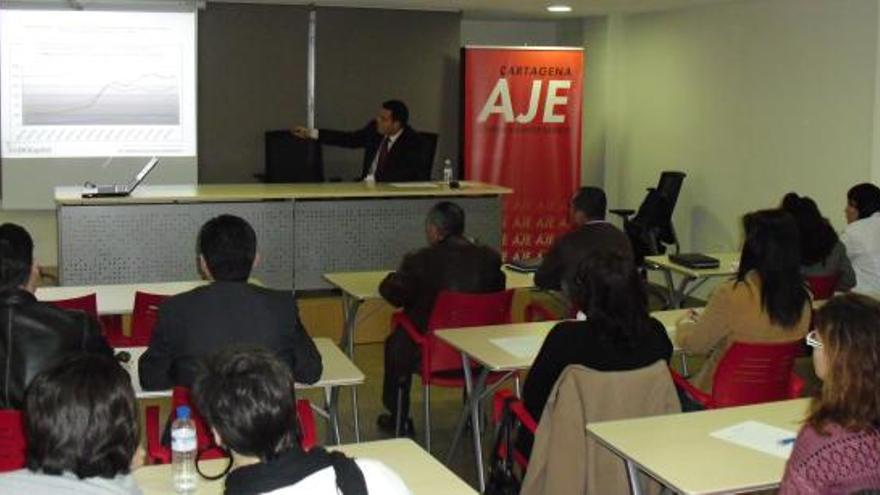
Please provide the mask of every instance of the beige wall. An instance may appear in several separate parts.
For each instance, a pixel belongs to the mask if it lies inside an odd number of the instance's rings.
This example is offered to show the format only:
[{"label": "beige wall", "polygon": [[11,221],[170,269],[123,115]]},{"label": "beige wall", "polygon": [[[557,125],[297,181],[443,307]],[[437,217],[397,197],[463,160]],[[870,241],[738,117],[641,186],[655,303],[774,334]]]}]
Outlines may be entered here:
[{"label": "beige wall", "polygon": [[[612,205],[636,207],[644,196],[644,188],[655,184],[662,169],[678,169],[689,173],[674,217],[684,248],[705,251],[733,249],[739,244],[739,217],[746,211],[776,205],[785,192],[792,190],[815,197],[824,213],[839,227],[843,226],[842,211],[846,189],[877,174],[874,123],[876,114],[878,9],[876,0],[747,0],[648,14],[613,17],[585,30],[589,80],[605,80],[604,89],[587,88],[585,127],[594,131],[585,142],[585,178],[591,175],[590,167],[603,169]],[[605,118],[597,124],[588,109],[600,108]],[[589,59],[605,61],[592,67],[601,74],[590,74]]]}]

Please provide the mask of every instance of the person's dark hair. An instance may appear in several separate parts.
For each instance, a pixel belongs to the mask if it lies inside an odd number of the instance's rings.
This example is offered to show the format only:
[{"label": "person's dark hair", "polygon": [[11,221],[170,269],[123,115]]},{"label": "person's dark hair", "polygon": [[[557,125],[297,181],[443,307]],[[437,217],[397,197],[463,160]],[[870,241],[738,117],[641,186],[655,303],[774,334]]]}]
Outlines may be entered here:
[{"label": "person's dark hair", "polygon": [[27,389],[23,412],[27,441],[27,466],[29,470],[54,475],[71,472],[81,479],[95,477],[112,478],[119,474],[127,474],[139,442],[138,407],[129,375],[112,357],[85,353],[78,353],[64,358],[55,365],[38,374]]},{"label": "person's dark hair", "polygon": [[839,241],[838,235],[827,219],[822,216],[815,201],[806,196],[800,197],[793,193],[789,193],[783,200],[782,209],[789,213],[795,220],[799,230],[801,244],[801,265],[808,266],[824,262]]},{"label": "person's dark hair", "polygon": [[382,103],[382,108],[389,110],[391,113],[392,120],[400,122],[404,126],[408,124],[409,115],[409,111],[405,103],[399,100],[389,100]]},{"label": "person's dark hair", "polygon": [[601,322],[598,326],[607,332],[604,337],[628,347],[638,346],[640,336],[649,328],[649,317],[646,292],[641,279],[633,262],[622,254],[608,250],[601,250],[585,259],[579,264],[573,280],[571,291],[574,302],[587,316],[590,321]]},{"label": "person's dark hair", "polygon": [[861,219],[869,217],[875,212],[880,211],[880,188],[871,183],[861,183],[852,187],[847,194],[847,200],[858,212],[858,218]]},{"label": "person's dark hair", "polygon": [[836,423],[851,431],[880,428],[880,301],[864,295],[849,293],[832,298],[815,313],[814,323],[822,343],[828,368],[821,391],[813,401],[807,423],[820,432],[827,423]]},{"label": "person's dark hair", "polygon": [[231,215],[221,215],[211,219],[203,225],[198,236],[198,249],[214,279],[222,281],[245,281],[249,277],[256,254],[256,235],[250,224],[242,218]]},{"label": "person's dark hair", "polygon": [[465,214],[462,208],[455,203],[448,201],[444,201],[436,204],[428,211],[426,222],[434,226],[441,232],[444,237],[451,236],[459,236],[463,235],[465,228]]},{"label": "person's dark hair", "polygon": [[26,284],[29,278],[33,263],[33,241],[29,233],[21,226],[11,223],[0,224],[0,291],[10,290]]},{"label": "person's dark hair", "polygon": [[751,270],[756,272],[761,282],[761,304],[772,322],[784,327],[792,327],[798,323],[810,298],[808,290],[800,271],[800,238],[796,222],[787,212],[777,209],[755,211],[744,216],[743,221],[745,237],[736,280],[743,283]]},{"label": "person's dark hair", "polygon": [[204,362],[204,368],[194,380],[193,393],[196,405],[206,421],[218,432],[225,446],[240,454],[257,457],[264,461],[273,459],[296,446],[298,429],[294,393],[294,381],[290,369],[271,352],[260,347],[241,347],[235,346],[211,355]]},{"label": "person's dark hair", "polygon": [[601,220],[605,219],[606,214],[607,202],[606,196],[604,192],[601,188],[592,186],[581,187],[572,200],[572,205],[574,209],[583,213],[590,219]]}]

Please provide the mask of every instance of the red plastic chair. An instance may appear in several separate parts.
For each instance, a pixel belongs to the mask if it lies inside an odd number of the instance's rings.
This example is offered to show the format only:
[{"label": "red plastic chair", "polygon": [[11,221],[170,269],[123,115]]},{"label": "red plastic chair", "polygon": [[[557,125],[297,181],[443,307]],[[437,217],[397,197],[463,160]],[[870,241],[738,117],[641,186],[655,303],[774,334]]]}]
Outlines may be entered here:
[{"label": "red plastic chair", "polygon": [[[201,415],[192,402],[189,389],[184,387],[174,387],[172,394],[172,411],[176,411],[177,406],[188,406],[191,410],[191,417],[196,425],[197,443],[199,449],[204,450],[200,459],[207,460],[225,457],[226,453],[216,445],[212,434]],[[162,445],[161,440],[162,431],[159,426],[159,406],[147,406],[145,414],[146,438],[147,442],[147,456],[151,464],[162,464],[171,462],[171,451],[169,446]],[[300,431],[300,444],[304,450],[309,451],[316,443],[316,430],[314,416],[308,400],[303,399],[296,402],[297,414]],[[173,412],[168,421],[173,421]]]},{"label": "red plastic chair", "polygon": [[[424,392],[425,444],[427,451],[431,449],[430,398],[430,386],[464,388],[465,384],[461,353],[442,341],[435,336],[435,330],[456,328],[495,325],[509,323],[514,290],[507,290],[503,292],[476,294],[441,291],[436,298],[427,329],[423,334],[403,312],[396,312],[391,319],[392,329],[400,326],[421,349],[421,360],[419,372]],[[507,377],[508,373],[493,373],[489,375],[487,383],[495,383]],[[401,418],[402,412],[398,410],[396,418]]]},{"label": "red plastic chair", "polygon": [[705,408],[710,409],[777,401],[801,397],[805,382],[793,372],[794,361],[802,352],[802,341],[798,341],[779,343],[734,343],[720,360],[714,374],[712,393],[706,394],[692,385],[687,379],[670,369],[674,383]]},{"label": "red plastic chair", "polygon": [[805,276],[805,279],[813,295],[814,300],[822,300],[831,298],[833,295],[839,279],[839,274],[835,273],[835,274],[819,276]]},{"label": "red plastic chair", "polygon": [[[504,389],[496,392],[493,398],[493,422],[499,425],[504,408],[505,401],[510,401],[510,409],[518,423],[521,425],[534,436],[538,426],[538,422],[529,413],[521,399],[511,399],[515,396],[511,390]],[[528,458],[521,451],[515,450],[512,453],[513,459],[524,471],[528,464]],[[508,455],[507,449],[507,445],[502,443],[498,449],[497,455],[502,459],[506,459]]]},{"label": "red plastic chair", "polygon": [[131,324],[131,335],[127,340],[125,346],[129,347],[134,346],[148,346],[157,320],[158,314],[158,306],[170,296],[136,291],[134,301]]},{"label": "red plastic chair", "polygon": [[26,448],[27,444],[24,430],[22,413],[18,410],[10,409],[0,409],[0,472],[16,470],[24,467],[26,460]]},{"label": "red plastic chair", "polygon": [[81,311],[97,318],[98,314],[97,307],[97,298],[95,293],[91,293],[82,296],[65,299],[61,299],[45,301],[55,306],[63,309]]},{"label": "red plastic chair", "polygon": [[110,346],[115,347],[127,346],[128,342],[122,331],[122,323],[120,315],[109,315],[99,316],[97,308],[97,300],[95,292],[83,296],[71,298],[48,301],[47,302],[63,309],[82,311],[98,319],[102,328],[102,332]]},{"label": "red plastic chair", "polygon": [[545,306],[537,302],[531,302],[524,307],[524,321],[528,322],[545,321],[551,321],[563,319],[575,319],[577,315],[578,311],[576,307],[572,307],[565,316],[557,315]]}]

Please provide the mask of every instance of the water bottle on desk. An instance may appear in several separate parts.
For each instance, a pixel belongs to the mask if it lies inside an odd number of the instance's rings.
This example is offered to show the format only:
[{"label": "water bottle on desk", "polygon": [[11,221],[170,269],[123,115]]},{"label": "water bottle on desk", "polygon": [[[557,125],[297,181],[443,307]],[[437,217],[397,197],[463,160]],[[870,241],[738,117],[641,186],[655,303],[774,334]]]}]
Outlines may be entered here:
[{"label": "water bottle on desk", "polygon": [[191,409],[187,406],[179,406],[176,410],[176,418],[172,424],[171,432],[172,450],[172,475],[173,487],[176,493],[183,494],[194,493],[196,488],[197,474],[195,467],[195,461],[197,450],[197,440],[195,424],[191,418]]},{"label": "water bottle on desk", "polygon": [[443,171],[443,181],[448,187],[454,179],[454,172],[452,164],[452,160],[450,158],[446,158],[443,163],[444,164]]}]

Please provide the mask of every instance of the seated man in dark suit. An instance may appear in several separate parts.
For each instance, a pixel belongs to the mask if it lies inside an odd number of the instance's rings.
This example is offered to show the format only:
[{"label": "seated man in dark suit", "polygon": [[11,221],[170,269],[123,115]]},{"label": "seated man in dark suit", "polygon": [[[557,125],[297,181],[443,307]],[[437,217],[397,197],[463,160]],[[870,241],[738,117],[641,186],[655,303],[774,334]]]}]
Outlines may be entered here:
[{"label": "seated man in dark suit", "polygon": [[322,371],[321,357],[299,318],[296,302],[292,292],[258,287],[247,282],[252,269],[258,262],[255,231],[244,219],[230,215],[221,215],[210,220],[201,229],[198,239],[199,262],[202,273],[212,283],[169,298],[160,306],[157,321],[149,347],[138,362],[141,386],[146,390],[163,390],[178,386],[190,387],[197,373],[199,360],[208,355],[232,345],[244,344],[264,347],[273,351],[291,369],[296,380],[302,383],[313,383],[320,378]]},{"label": "seated man in dark suit", "polygon": [[296,137],[317,139],[320,143],[349,148],[364,148],[363,168],[359,180],[382,182],[424,181],[430,179],[431,165],[428,161],[426,146],[420,135],[408,124],[409,112],[406,105],[399,100],[390,100],[383,103],[377,117],[360,130],[350,132],[325,129],[309,129],[302,127],[295,127],[293,132]]},{"label": "seated man in dark suit", "polygon": [[101,334],[99,324],[93,317],[81,312],[61,309],[49,303],[36,301],[34,293],[40,278],[39,269],[33,258],[33,240],[27,231],[19,225],[7,223],[0,226],[0,320],[2,324],[0,337],[0,408],[20,409],[23,404],[25,390],[35,375],[47,368],[64,355],[77,352],[92,352],[112,357],[114,353]]},{"label": "seated man in dark suit", "polygon": [[[429,211],[426,221],[426,235],[429,246],[407,255],[396,272],[389,274],[380,285],[379,291],[383,298],[396,307],[400,307],[422,332],[426,327],[437,295],[442,289],[470,293],[487,293],[505,290],[505,276],[501,269],[501,257],[494,249],[473,242],[464,237],[465,218],[464,211],[453,202],[440,202]],[[408,418],[410,383],[420,359],[419,348],[402,328],[395,328],[385,342],[383,404],[390,413],[378,416],[378,427],[390,432],[395,431],[398,392],[402,392],[402,421],[404,433],[413,435],[412,421]]]},{"label": "seated man in dark suit", "polygon": [[582,187],[572,199],[572,220],[576,228],[556,240],[542,262],[534,278],[536,287],[547,290],[560,290],[567,295],[571,294],[570,290],[572,282],[581,262],[599,250],[612,251],[620,254],[629,260],[633,260],[633,251],[630,240],[624,232],[605,220],[607,203],[604,191],[597,187]]}]

